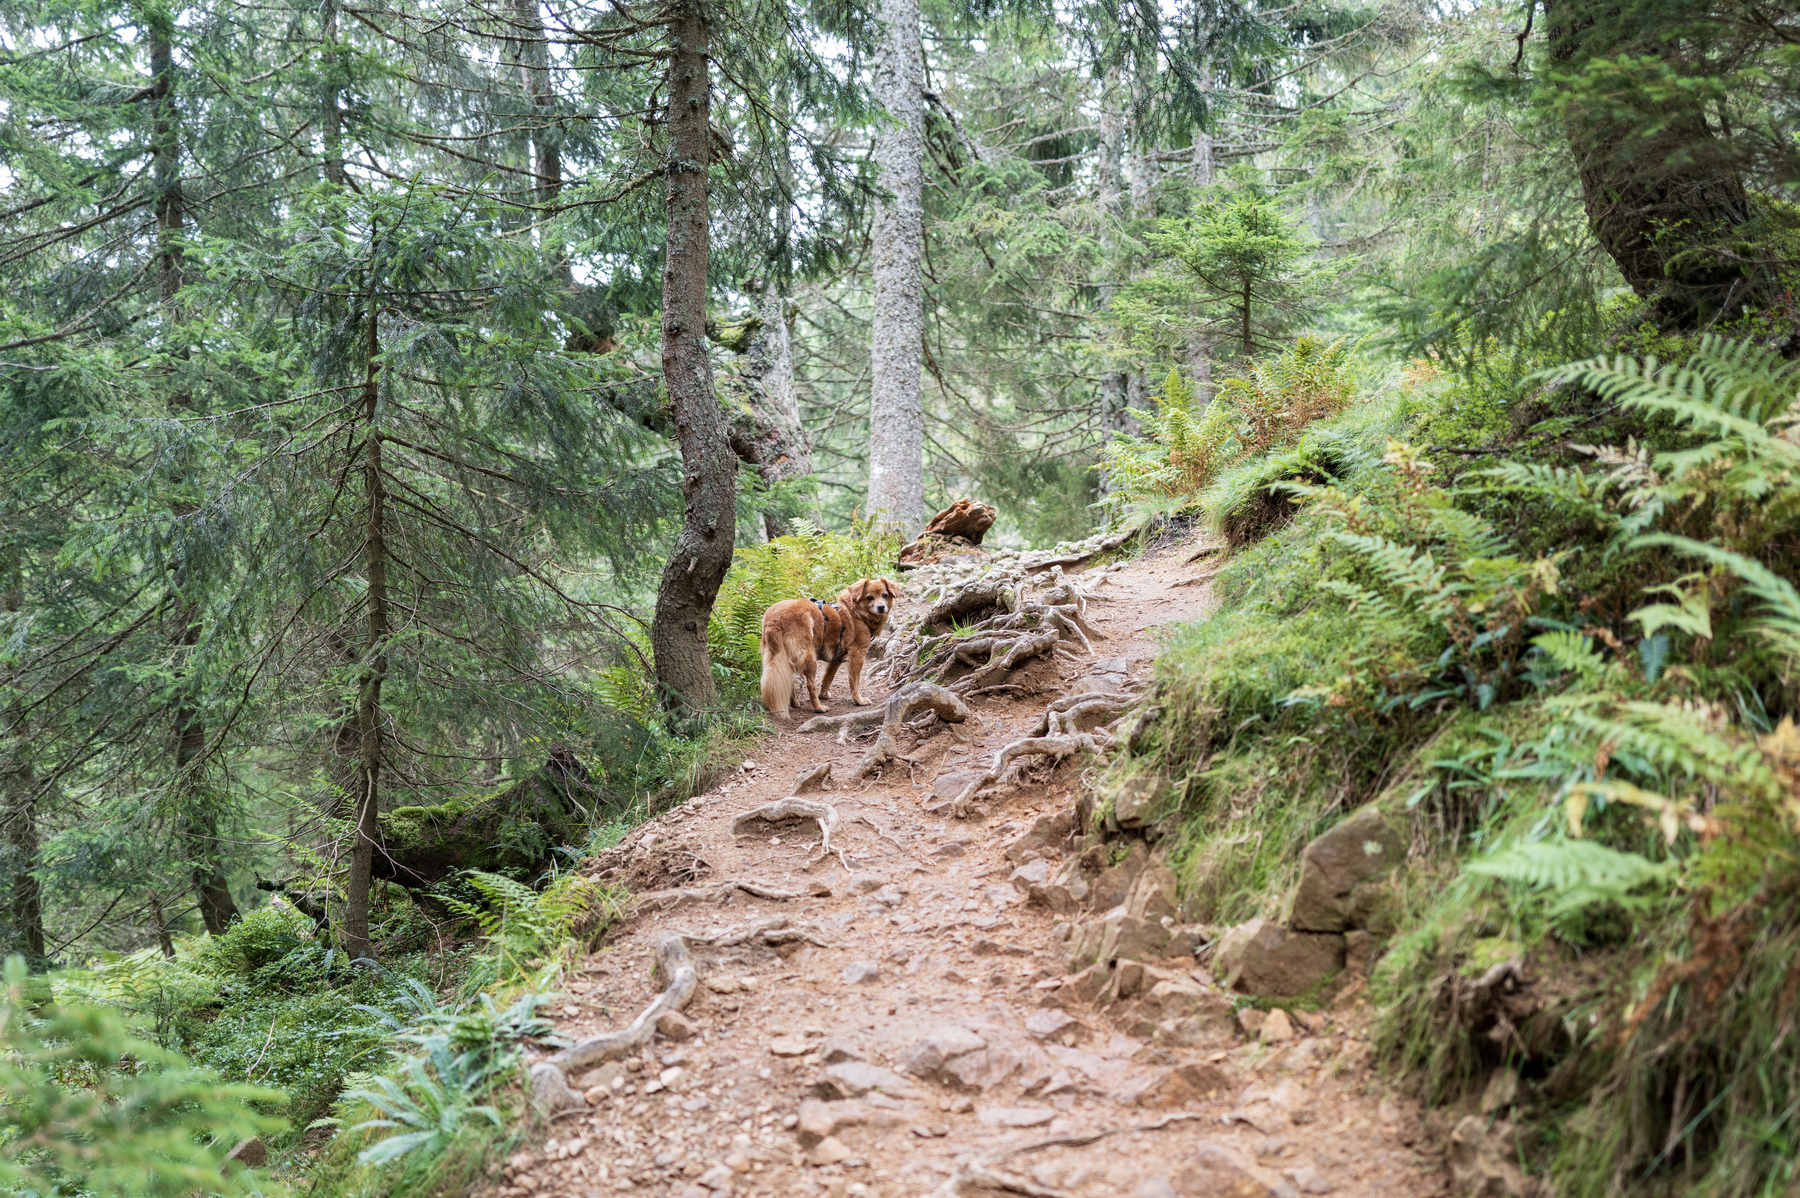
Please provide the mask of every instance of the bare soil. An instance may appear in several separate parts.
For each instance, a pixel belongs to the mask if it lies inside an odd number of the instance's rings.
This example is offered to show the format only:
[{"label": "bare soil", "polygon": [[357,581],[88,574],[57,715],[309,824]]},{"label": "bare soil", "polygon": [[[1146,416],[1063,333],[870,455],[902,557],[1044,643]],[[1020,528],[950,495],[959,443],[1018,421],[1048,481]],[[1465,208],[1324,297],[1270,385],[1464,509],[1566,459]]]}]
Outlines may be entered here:
[{"label": "bare soil", "polygon": [[[728,780],[631,834],[624,856],[638,888],[745,880],[802,893],[828,886],[830,895],[771,902],[746,895],[637,912],[571,974],[558,1031],[573,1040],[627,1024],[659,990],[649,944],[664,929],[705,936],[767,918],[787,918],[824,943],[695,950],[702,985],[684,1013],[694,1029],[571,1080],[592,1105],[556,1117],[547,1144],[512,1159],[489,1193],[510,1198],[632,1193],[686,1197],[868,1195],[884,1198],[962,1195],[1115,1196],[1344,1194],[1400,1198],[1444,1191],[1443,1158],[1425,1143],[1415,1106],[1390,1096],[1368,1063],[1367,1010],[1354,985],[1326,1012],[1297,1014],[1295,1039],[1271,1045],[1228,1023],[1200,1042],[1171,1048],[1128,1037],[1113,1010],[1059,995],[1067,965],[1051,933],[1060,916],[1025,902],[1003,850],[1039,816],[1071,809],[1091,760],[1027,764],[962,821],[925,814],[920,805],[943,775],[979,769],[996,748],[1021,736],[1083,670],[1052,655],[1014,678],[1029,690],[974,702],[978,720],[938,728],[874,781],[853,778],[864,745],[794,732],[802,712]],[[1160,635],[1169,625],[1206,618],[1213,604],[1206,560],[1190,563],[1195,544],[1170,546],[1105,576],[1087,616],[1106,636],[1095,657],[1126,659],[1132,686],[1148,685]],[[825,761],[838,779],[821,795],[843,818],[835,838],[853,867],[820,853],[818,830],[808,822],[733,837],[732,817],[790,794],[794,778]],[[974,1035],[984,1046],[954,1071],[918,1075],[920,1041]],[[1211,984],[1193,959],[1156,962]],[[805,1101],[850,1093],[872,1079],[878,1088],[824,1107]],[[1075,1021],[1045,1035],[1044,1013],[1060,1010]],[[828,709],[850,710],[841,682]]]}]

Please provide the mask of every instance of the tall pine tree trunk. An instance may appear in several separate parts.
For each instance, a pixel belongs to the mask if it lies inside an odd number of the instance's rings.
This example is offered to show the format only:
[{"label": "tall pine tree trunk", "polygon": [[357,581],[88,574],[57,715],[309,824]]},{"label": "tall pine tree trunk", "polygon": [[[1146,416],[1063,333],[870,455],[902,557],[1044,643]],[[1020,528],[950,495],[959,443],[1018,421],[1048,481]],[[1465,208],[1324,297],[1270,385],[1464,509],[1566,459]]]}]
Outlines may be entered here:
[{"label": "tall pine tree trunk", "polygon": [[[556,120],[556,101],[549,68],[549,49],[538,0],[513,0],[514,22],[521,45],[519,69],[522,88],[536,111],[532,135],[535,200],[541,209],[539,220],[550,220],[562,188],[561,130]],[[572,266],[558,237],[546,233],[542,243],[544,255],[566,290],[573,287]]]},{"label": "tall pine tree trunk", "polygon": [[372,287],[368,300],[365,378],[363,462],[365,494],[365,609],[368,637],[365,662],[358,686],[357,730],[360,748],[352,850],[344,922],[344,946],[351,957],[370,957],[373,951],[369,933],[371,875],[378,832],[379,792],[382,761],[381,692],[388,664],[386,650],[389,633],[385,507],[385,483],[380,432],[376,419],[379,390],[379,301]]},{"label": "tall pine tree trunk", "polygon": [[1545,0],[1551,59],[1570,82],[1556,84],[1571,93],[1564,107],[1567,134],[1576,163],[1590,228],[1635,292],[1652,303],[1666,326],[1683,329],[1735,314],[1758,297],[1762,281],[1730,252],[1753,214],[1748,194],[1722,137],[1709,118],[1702,89],[1690,92],[1664,82],[1642,93],[1605,94],[1580,74],[1592,62],[1642,56],[1660,60],[1677,77],[1708,74],[1705,63],[1681,63],[1681,41],[1657,29],[1655,9],[1589,0]]},{"label": "tall pine tree trunk", "polygon": [[322,152],[322,172],[325,182],[336,188],[344,188],[346,180],[342,141],[343,113],[341,103],[342,80],[339,75],[342,61],[339,40],[339,0],[322,0],[322,25],[324,92],[321,102]]},{"label": "tall pine tree trunk", "polygon": [[678,0],[670,12],[671,57],[667,77],[667,225],[662,316],[662,366],[683,464],[684,525],[660,580],[651,636],[657,678],[665,703],[699,710],[713,703],[716,693],[706,649],[707,626],[717,593],[731,560],[735,534],[735,457],[728,442],[725,417],[713,388],[706,330],[706,304],[710,243],[708,177],[710,154],[708,53],[710,29],[704,0]]},{"label": "tall pine tree trunk", "polygon": [[10,948],[22,948],[33,963],[41,961],[47,953],[42,916],[41,889],[35,873],[38,849],[37,808],[40,785],[25,754],[23,721],[16,711],[8,711],[4,728],[0,728],[0,821],[5,857],[5,873],[11,882],[5,898]]},{"label": "tall pine tree trunk", "polygon": [[922,285],[923,225],[923,63],[919,0],[882,0],[879,13],[884,25],[878,53],[873,91],[891,118],[876,136],[877,183],[892,195],[877,202],[873,225],[869,516],[884,515],[910,537],[920,531],[926,518],[923,475],[924,423],[922,403],[923,306]]},{"label": "tall pine tree trunk", "polygon": [[[771,488],[786,480],[812,473],[812,446],[802,423],[794,381],[791,342],[786,313],[787,296],[772,279],[764,283],[757,314],[760,324],[744,348],[741,394],[734,396],[729,415],[729,441],[736,456],[756,471],[763,484]],[[762,531],[766,539],[790,534],[794,529],[779,512],[764,510]]]},{"label": "tall pine tree trunk", "polygon": [[[1101,89],[1097,178],[1097,213],[1102,274],[1098,294],[1102,310],[1109,309],[1126,273],[1118,236],[1118,224],[1123,214],[1126,119],[1120,69],[1115,66],[1107,70]],[[1114,434],[1127,431],[1129,372],[1108,363],[1103,366],[1099,397],[1099,419],[1103,437],[1109,440]],[[1103,474],[1100,483],[1102,494],[1111,489]]]},{"label": "tall pine tree trunk", "polygon": [[[5,856],[4,875],[10,883],[4,900],[11,941],[35,962],[45,958],[45,946],[40,885],[35,875],[38,848],[37,809],[40,787],[27,756],[25,717],[15,706],[0,714],[0,840]],[[0,592],[0,610],[16,614],[22,605],[22,590],[16,583]]]},{"label": "tall pine tree trunk", "polygon": [[[1193,380],[1196,399],[1203,404],[1209,404],[1214,394],[1212,379],[1212,357],[1213,349],[1211,338],[1204,333],[1196,335],[1189,349],[1189,365]],[[1196,125],[1193,136],[1190,170],[1190,181],[1196,191],[1211,187],[1214,181],[1214,143],[1211,135],[1204,127]]]},{"label": "tall pine tree trunk", "polygon": [[[181,141],[172,40],[166,27],[153,28],[150,43],[153,172],[157,237],[159,298],[172,326],[184,322],[180,293],[184,283],[182,236],[185,224],[185,202],[181,172]],[[204,715],[193,695],[194,680],[188,679],[189,694],[177,702],[173,713],[174,773],[185,849],[203,923],[209,932],[221,933],[238,914],[220,860],[217,816],[197,777],[206,737]],[[197,604],[183,596],[177,602],[179,628],[177,644],[184,671],[201,636]],[[173,408],[192,409],[192,397],[181,393],[170,400]],[[175,577],[178,590],[190,578],[185,563],[177,563]],[[192,505],[176,505],[176,517],[191,515]]]}]

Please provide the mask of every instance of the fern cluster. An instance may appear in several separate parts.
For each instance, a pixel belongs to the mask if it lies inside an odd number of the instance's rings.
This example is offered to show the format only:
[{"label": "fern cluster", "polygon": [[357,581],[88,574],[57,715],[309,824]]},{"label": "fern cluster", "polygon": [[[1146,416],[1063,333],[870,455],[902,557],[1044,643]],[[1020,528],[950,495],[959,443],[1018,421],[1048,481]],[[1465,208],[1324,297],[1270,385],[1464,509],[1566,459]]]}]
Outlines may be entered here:
[{"label": "fern cluster", "polygon": [[1137,506],[1174,499],[1193,500],[1225,469],[1294,442],[1309,425],[1345,411],[1355,397],[1354,345],[1345,338],[1329,342],[1306,334],[1278,355],[1253,361],[1220,383],[1210,403],[1197,407],[1194,387],[1176,371],[1171,371],[1160,390],[1152,395],[1153,410],[1136,412],[1143,426],[1142,436],[1115,436],[1103,449],[1102,469],[1109,488],[1107,503],[1116,515]]}]

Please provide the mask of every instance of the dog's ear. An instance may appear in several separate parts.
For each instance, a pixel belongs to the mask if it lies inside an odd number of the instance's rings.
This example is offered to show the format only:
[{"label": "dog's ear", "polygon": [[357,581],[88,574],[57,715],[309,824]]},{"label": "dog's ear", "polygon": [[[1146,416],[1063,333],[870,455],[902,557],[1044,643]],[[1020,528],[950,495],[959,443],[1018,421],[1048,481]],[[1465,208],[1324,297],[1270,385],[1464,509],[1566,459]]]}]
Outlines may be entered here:
[{"label": "dog's ear", "polygon": [[890,580],[884,578],[879,581],[887,588],[890,598],[896,599],[902,597],[904,593],[901,587],[897,584]]}]

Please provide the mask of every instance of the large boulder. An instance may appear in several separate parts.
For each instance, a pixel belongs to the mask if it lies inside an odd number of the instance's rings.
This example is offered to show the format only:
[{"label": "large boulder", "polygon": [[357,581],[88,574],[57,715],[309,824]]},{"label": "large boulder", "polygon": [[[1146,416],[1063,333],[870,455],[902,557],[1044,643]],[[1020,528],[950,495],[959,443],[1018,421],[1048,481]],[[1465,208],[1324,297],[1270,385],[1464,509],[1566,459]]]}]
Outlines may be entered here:
[{"label": "large boulder", "polygon": [[1229,930],[1221,939],[1215,958],[1214,971],[1224,984],[1243,993],[1269,997],[1290,997],[1308,994],[1345,967],[1346,941],[1341,934],[1296,932],[1269,920],[1257,919]]},{"label": "large boulder", "polygon": [[1408,842],[1403,821],[1371,804],[1355,812],[1312,841],[1304,850],[1300,878],[1289,920],[1292,930],[1308,932],[1339,932],[1378,924],[1387,895],[1384,878],[1405,859]]}]

